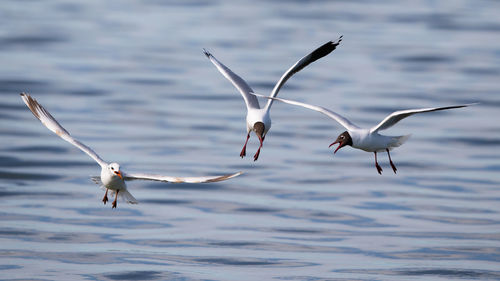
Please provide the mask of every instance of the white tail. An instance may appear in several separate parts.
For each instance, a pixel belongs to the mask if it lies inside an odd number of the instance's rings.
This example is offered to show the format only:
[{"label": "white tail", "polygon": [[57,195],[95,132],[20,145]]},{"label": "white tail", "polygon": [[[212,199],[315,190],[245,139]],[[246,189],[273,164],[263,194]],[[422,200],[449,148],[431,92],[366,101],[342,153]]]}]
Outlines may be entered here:
[{"label": "white tail", "polygon": [[408,134],[408,135],[393,137],[393,140],[390,145],[389,149],[401,146],[404,143],[410,138],[411,134]]},{"label": "white tail", "polygon": [[118,195],[120,199],[125,201],[130,204],[138,204],[138,201],[134,198],[132,194],[128,192],[129,191],[125,189],[121,189],[120,191],[119,189]]}]

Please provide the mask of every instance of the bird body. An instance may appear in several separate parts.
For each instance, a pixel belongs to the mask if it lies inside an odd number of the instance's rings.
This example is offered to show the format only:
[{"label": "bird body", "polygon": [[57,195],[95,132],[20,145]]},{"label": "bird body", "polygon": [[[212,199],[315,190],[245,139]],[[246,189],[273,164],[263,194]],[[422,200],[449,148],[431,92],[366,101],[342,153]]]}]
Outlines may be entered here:
[{"label": "bird body", "polygon": [[[209,60],[214,64],[221,74],[225,77],[235,86],[242,96],[245,102],[247,109],[246,121],[247,129],[247,137],[244,145],[240,153],[240,157],[246,156],[246,146],[252,131],[256,134],[260,141],[260,145],[254,157],[254,162],[258,159],[265,137],[271,126],[270,110],[273,102],[273,99],[268,100],[265,106],[261,108],[252,88],[240,77],[219,61],[210,53],[204,49],[204,53]],[[289,78],[311,63],[327,55],[334,50],[342,40],[342,35],[336,42],[330,41],[324,44],[299,60],[282,75],[271,92],[270,97],[276,97],[280,89]]]},{"label": "bird body", "polygon": [[369,129],[356,129],[354,130],[347,130],[352,139],[353,144],[351,146],[358,149],[368,152],[382,152],[387,149],[391,150],[396,147],[398,147],[404,143],[411,135],[399,136],[390,136],[382,135],[376,132],[371,134]]},{"label": "bird body", "polygon": [[108,189],[115,191],[120,191],[127,190],[127,187],[122,175],[122,173],[120,170],[119,164],[115,163],[110,163],[110,164],[101,168],[101,172],[100,177],[102,184],[102,185]]},{"label": "bird body", "polygon": [[259,122],[261,122],[264,126],[264,130],[262,134],[263,139],[271,127],[272,122],[271,121],[270,113],[268,110],[264,109],[249,109],[247,115],[246,114],[247,133],[256,130],[255,125]]},{"label": "bird body", "polygon": [[117,165],[116,163],[112,163],[107,167],[102,167],[100,176],[102,184],[107,188],[113,190],[123,190],[127,189],[125,182],[122,176],[119,176],[111,171],[110,172],[110,167],[111,167],[116,164]]},{"label": "bird body", "polygon": [[402,110],[393,112],[378,124],[368,129],[359,127],[346,118],[339,114],[323,107],[286,99],[274,97],[269,97],[259,94],[253,94],[253,95],[283,102],[289,104],[299,106],[319,112],[334,120],[344,127],[346,131],[340,134],[330,147],[338,143],[339,145],[334,151],[334,155],[341,147],[348,146],[368,152],[373,152],[375,156],[375,165],[379,174],[383,171],[377,160],[377,152],[387,152],[392,170],[396,173],[397,169],[392,161],[389,151],[402,145],[412,135],[394,136],[386,136],[379,133],[379,131],[387,129],[391,127],[403,119],[412,115],[422,113],[467,107],[474,104],[467,104],[442,107],[425,108]]},{"label": "bird body", "polygon": [[248,110],[248,112],[246,116],[247,132],[254,130],[254,126],[257,122],[261,122],[264,124],[265,128],[263,133],[263,137],[266,137],[265,136],[271,127],[271,120],[270,113],[268,110],[262,109],[253,109],[253,108]]},{"label": "bird body", "polygon": [[151,174],[133,173],[126,173],[120,170],[120,165],[117,163],[107,163],[96,153],[90,148],[72,137],[43,106],[39,104],[36,100],[26,93],[21,93],[21,97],[36,118],[40,120],[43,125],[66,141],[72,144],[87,154],[97,162],[101,167],[100,182],[106,191],[102,201],[106,204],[108,200],[108,190],[115,192],[115,199],[112,204],[112,208],[116,208],[118,196],[124,199],[127,203],[138,204],[137,200],[131,195],[127,188],[125,181],[138,179],[159,181],[176,183],[181,182],[199,183],[206,182],[215,182],[229,179],[241,174],[241,172],[220,176],[190,177],[175,177]]}]

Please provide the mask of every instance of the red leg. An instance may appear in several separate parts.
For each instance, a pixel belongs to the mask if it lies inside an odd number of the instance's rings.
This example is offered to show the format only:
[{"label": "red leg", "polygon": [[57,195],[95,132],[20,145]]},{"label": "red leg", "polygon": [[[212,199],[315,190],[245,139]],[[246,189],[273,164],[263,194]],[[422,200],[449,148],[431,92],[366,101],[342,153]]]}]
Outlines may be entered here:
[{"label": "red leg", "polygon": [[105,205],[108,201],[108,195],[107,197],[108,193],[108,189],[107,188],[104,196],[102,200]]},{"label": "red leg", "polygon": [[393,163],[389,152],[389,149],[386,149],[390,162],[390,164],[395,174],[396,174],[397,169]]},{"label": "red leg", "polygon": [[254,160],[255,162],[258,158],[260,154],[260,151],[263,145],[263,138],[260,136],[258,136],[260,143],[259,147],[255,155],[254,156]]},{"label": "red leg", "polygon": [[380,166],[377,161],[377,152],[374,152],[375,156],[375,165],[379,174],[382,174],[382,168]]},{"label": "red leg", "polygon": [[112,208],[116,208],[117,205],[117,201],[118,195],[119,190],[116,190],[116,192],[115,199],[112,204]]},{"label": "red leg", "polygon": [[247,137],[244,145],[241,152],[240,153],[240,157],[242,158],[246,156],[246,149],[247,143],[249,139],[250,135],[250,131],[247,135]]}]

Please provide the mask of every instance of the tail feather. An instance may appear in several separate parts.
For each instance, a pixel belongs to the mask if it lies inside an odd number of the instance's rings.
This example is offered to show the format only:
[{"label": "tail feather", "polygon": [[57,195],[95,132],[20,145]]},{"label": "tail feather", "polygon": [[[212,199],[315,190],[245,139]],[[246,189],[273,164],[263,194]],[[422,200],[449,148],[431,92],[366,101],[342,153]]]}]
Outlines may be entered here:
[{"label": "tail feather", "polygon": [[389,149],[401,146],[404,143],[410,138],[411,134],[408,134],[408,135],[393,137],[393,142],[391,144]]},{"label": "tail feather", "polygon": [[118,193],[118,195],[120,199],[125,201],[130,204],[138,204],[138,202],[134,196],[129,192],[125,189],[121,189]]},{"label": "tail feather", "polygon": [[101,188],[103,187],[102,184],[103,186],[100,176],[92,176],[91,179],[94,183],[101,186]]}]

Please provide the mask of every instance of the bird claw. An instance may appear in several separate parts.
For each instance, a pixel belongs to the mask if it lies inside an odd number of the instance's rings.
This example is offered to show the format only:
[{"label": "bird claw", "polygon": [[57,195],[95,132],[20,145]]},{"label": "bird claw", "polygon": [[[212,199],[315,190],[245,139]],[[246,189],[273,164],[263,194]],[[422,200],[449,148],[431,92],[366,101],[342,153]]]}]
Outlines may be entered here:
[{"label": "bird claw", "polygon": [[383,170],[379,164],[377,162],[376,167],[378,172],[381,176]]},{"label": "bird claw", "polygon": [[396,174],[397,170],[396,166],[391,162],[390,163],[390,164],[395,174]]},{"label": "bird claw", "polygon": [[255,162],[258,158],[260,153],[260,149],[259,149],[254,156],[254,160]]},{"label": "bird claw", "polygon": [[242,158],[246,156],[246,144],[245,144],[240,153],[240,157]]},{"label": "bird claw", "polygon": [[113,201],[112,205],[112,209],[113,209],[117,207],[117,202],[115,201]]},{"label": "bird claw", "polygon": [[106,192],[102,200],[102,201],[104,204],[105,206],[106,204],[109,200],[108,199],[107,192]]}]

